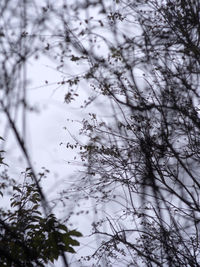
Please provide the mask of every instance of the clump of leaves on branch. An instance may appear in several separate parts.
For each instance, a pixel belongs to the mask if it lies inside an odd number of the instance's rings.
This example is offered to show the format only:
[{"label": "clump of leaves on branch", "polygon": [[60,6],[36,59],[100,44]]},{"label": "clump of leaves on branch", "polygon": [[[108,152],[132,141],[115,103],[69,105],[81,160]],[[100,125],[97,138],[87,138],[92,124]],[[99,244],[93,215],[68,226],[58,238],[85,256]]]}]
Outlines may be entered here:
[{"label": "clump of leaves on branch", "polygon": [[[81,5],[72,4],[70,12],[76,12],[76,22],[80,13],[85,11],[87,21],[80,18],[80,24],[83,29],[75,28],[73,34],[68,30],[68,45],[73,47],[74,58],[78,54],[81,61],[85,61],[88,65],[87,73],[78,79],[86,79],[87,83],[91,85],[93,98],[89,97],[88,104],[99,95],[102,100],[102,106],[110,117],[105,119],[101,115],[91,114],[89,119],[83,119],[82,134],[88,136],[89,143],[82,147],[81,156],[87,169],[81,183],[77,185],[77,190],[82,191],[86,198],[90,197],[96,200],[99,208],[106,206],[106,213],[103,209],[104,217],[92,223],[95,234],[102,238],[102,243],[91,258],[110,266],[199,266],[200,262],[199,218],[200,206],[199,200],[200,188],[200,155],[200,117],[199,112],[200,90],[199,84],[200,70],[200,3],[196,1],[178,0],[120,1],[82,1]],[[63,25],[74,23],[63,16]],[[91,45],[85,45],[85,39],[89,40]],[[92,16],[93,11],[96,15]]]},{"label": "clump of leaves on branch", "polygon": [[[43,206],[41,202],[41,198],[36,185],[33,179],[31,169],[27,167],[27,170],[23,173],[24,181],[22,184],[18,184],[15,180],[10,178],[6,172],[1,173],[1,182],[0,190],[1,198],[6,197],[6,193],[11,192],[10,201],[10,209],[1,208],[0,211],[0,266],[46,266],[47,263],[52,262],[52,263],[66,252],[75,253],[74,246],[78,246],[79,242],[72,237],[80,237],[81,233],[75,230],[69,230],[64,224],[59,221],[53,213],[44,214]],[[46,176],[46,170],[39,174],[40,180]]]}]

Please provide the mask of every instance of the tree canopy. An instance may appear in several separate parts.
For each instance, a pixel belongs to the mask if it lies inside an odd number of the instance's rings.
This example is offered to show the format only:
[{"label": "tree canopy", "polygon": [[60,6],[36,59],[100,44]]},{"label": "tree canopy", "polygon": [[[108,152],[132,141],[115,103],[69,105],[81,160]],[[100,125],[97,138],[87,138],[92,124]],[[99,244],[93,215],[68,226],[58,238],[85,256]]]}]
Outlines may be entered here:
[{"label": "tree canopy", "polygon": [[[77,75],[75,81],[84,79],[90,93],[85,106],[96,102],[98,106],[83,120],[81,134],[88,136],[88,144],[75,142],[73,146],[80,146],[82,159],[86,169],[82,182],[75,186],[85,197],[93,199],[97,209],[101,215],[93,222],[93,232],[102,242],[90,259],[103,266],[199,266],[199,252],[199,133],[200,129],[199,102],[199,66],[200,62],[199,37],[199,1],[175,1],[171,0],[161,1],[126,1],[88,1],[72,7],[76,21],[65,21],[67,25],[74,25],[73,31],[68,31],[69,44],[73,46],[71,60],[88,65],[84,75]],[[82,14],[85,10],[85,20]],[[79,21],[81,26],[76,28]]]}]

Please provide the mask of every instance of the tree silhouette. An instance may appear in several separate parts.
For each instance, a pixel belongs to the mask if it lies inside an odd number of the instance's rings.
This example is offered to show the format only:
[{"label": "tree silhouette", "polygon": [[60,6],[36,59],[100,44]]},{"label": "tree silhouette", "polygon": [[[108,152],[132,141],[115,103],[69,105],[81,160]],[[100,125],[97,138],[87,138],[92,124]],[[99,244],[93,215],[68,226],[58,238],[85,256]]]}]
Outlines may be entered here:
[{"label": "tree silhouette", "polygon": [[[75,14],[76,22],[60,15],[63,25],[71,26],[71,31],[67,30],[66,44],[71,48],[71,60],[79,64],[83,63],[87,65],[84,75],[77,75],[76,81],[86,80],[86,86],[91,88],[89,98],[83,105],[87,106],[100,98],[99,102],[102,108],[90,113],[88,118],[83,118],[81,134],[88,136],[88,143],[84,145],[78,142],[68,145],[69,149],[79,146],[82,160],[87,169],[81,183],[75,184],[79,193],[83,191],[83,196],[94,200],[96,208],[104,213],[102,217],[93,222],[93,232],[102,242],[94,254],[88,258],[102,266],[200,266],[199,249],[199,195],[200,191],[199,168],[200,121],[199,110],[199,76],[200,54],[199,44],[200,38],[199,1],[175,1],[171,0],[161,1],[121,1],[84,1],[70,6],[69,13]],[[107,110],[107,117],[100,116],[102,109]],[[79,27],[74,27],[79,23]]]}]

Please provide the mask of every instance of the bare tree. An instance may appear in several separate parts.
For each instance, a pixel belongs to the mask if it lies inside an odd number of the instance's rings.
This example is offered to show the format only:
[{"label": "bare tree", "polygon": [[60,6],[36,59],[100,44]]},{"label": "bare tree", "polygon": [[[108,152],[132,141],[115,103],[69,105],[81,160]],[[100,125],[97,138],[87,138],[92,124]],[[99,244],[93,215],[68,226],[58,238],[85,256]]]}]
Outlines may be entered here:
[{"label": "bare tree", "polygon": [[[93,223],[94,234],[102,241],[100,246],[90,258],[98,266],[143,266],[200,266],[199,247],[199,196],[200,192],[199,167],[200,122],[199,109],[200,26],[199,13],[200,7],[198,1],[176,1],[170,0],[130,1],[126,0],[102,1],[77,1],[73,4],[65,7],[68,13],[58,12],[66,33],[61,46],[67,46],[69,54],[65,57],[64,48],[62,55],[65,63],[68,58],[76,63],[86,65],[85,74],[78,74],[75,78],[66,80],[72,87],[84,79],[91,89],[89,99],[85,103],[85,107],[98,97],[102,100],[101,104],[110,116],[109,119],[98,116],[96,109],[90,113],[90,118],[83,120],[82,134],[88,136],[88,144],[82,145],[78,142],[68,145],[68,149],[80,146],[82,159],[87,170],[76,187],[79,193],[83,191],[83,197],[94,199],[97,211],[105,207],[102,218]],[[66,102],[72,100],[73,88],[66,96]]]}]

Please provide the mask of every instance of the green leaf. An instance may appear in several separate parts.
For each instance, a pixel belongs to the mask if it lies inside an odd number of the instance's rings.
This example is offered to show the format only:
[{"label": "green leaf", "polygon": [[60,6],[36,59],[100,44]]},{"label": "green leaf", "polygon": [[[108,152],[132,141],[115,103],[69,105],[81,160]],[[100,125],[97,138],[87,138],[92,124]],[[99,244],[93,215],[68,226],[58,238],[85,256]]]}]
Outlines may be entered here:
[{"label": "green leaf", "polygon": [[75,230],[71,230],[73,231],[69,231],[68,234],[72,236],[81,237],[82,237],[82,234],[79,232]]},{"label": "green leaf", "polygon": [[73,246],[79,246],[80,244],[77,240],[71,239],[71,243],[69,243]]},{"label": "green leaf", "polygon": [[21,189],[19,187],[15,186],[13,186],[13,190],[18,191],[20,193],[22,193]]},{"label": "green leaf", "polygon": [[66,246],[72,245],[73,246],[78,246],[81,244],[76,240],[75,240],[68,236],[68,234],[63,234],[62,238],[63,236],[63,240]]},{"label": "green leaf", "polygon": [[72,247],[68,247],[66,251],[71,253],[75,253],[75,251]]},{"label": "green leaf", "polygon": [[59,224],[58,228],[67,232],[68,232],[68,228],[64,225],[63,224]]}]

